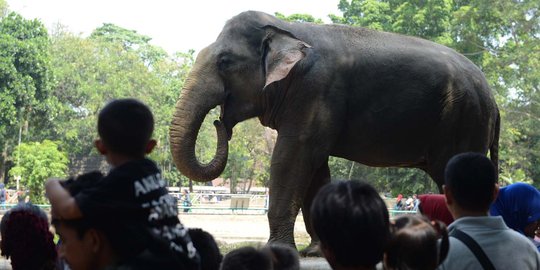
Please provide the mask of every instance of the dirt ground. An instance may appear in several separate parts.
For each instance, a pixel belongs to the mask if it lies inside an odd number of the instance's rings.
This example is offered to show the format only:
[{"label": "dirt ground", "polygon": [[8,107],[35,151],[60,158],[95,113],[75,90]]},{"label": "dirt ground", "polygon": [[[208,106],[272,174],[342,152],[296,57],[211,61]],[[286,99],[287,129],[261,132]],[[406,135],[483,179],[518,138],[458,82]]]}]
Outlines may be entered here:
[{"label": "dirt ground", "polygon": [[[184,225],[191,228],[201,228],[212,234],[216,240],[228,243],[252,241],[255,242],[267,242],[269,235],[269,228],[267,216],[263,214],[252,215],[236,214],[229,214],[225,215],[217,214],[202,214],[182,213],[179,217]],[[298,215],[295,225],[295,240],[300,247],[309,244],[309,236],[306,231],[302,215]]]},{"label": "dirt ground", "polygon": [[[255,215],[235,214],[205,214],[181,213],[180,216],[182,223],[191,228],[201,228],[212,234],[218,242],[229,244],[244,242],[256,242],[262,245],[267,241],[269,234],[268,220],[266,215],[260,214]],[[296,220],[295,231],[295,239],[298,246],[306,246],[309,242],[309,237],[305,228],[302,216],[300,214]],[[301,259],[301,269],[324,270],[330,269],[326,262],[323,258]],[[0,270],[6,270],[11,269],[9,261],[4,258],[0,258]]]},{"label": "dirt ground", "polygon": [[[182,213],[180,216],[182,223],[191,228],[201,228],[212,234],[218,242],[229,244],[244,242],[256,242],[262,245],[268,240],[269,234],[269,229],[267,216],[262,214],[254,215],[233,214],[221,215],[217,214],[209,215],[187,213]],[[307,233],[302,216],[300,214],[296,220],[294,232],[297,246],[303,247],[309,244],[310,239]],[[301,270],[329,270],[331,269],[324,258],[303,258],[300,260]]]}]

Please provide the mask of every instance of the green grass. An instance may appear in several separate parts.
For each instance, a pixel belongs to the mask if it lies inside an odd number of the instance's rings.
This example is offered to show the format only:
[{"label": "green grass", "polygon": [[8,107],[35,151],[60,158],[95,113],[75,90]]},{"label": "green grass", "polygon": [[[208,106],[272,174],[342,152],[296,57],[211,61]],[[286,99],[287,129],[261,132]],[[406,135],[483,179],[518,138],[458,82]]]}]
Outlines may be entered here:
[{"label": "green grass", "polygon": [[224,255],[235,249],[247,246],[251,246],[257,248],[263,247],[265,243],[263,242],[248,241],[244,242],[228,243],[218,241],[218,246],[220,250],[220,252]]}]

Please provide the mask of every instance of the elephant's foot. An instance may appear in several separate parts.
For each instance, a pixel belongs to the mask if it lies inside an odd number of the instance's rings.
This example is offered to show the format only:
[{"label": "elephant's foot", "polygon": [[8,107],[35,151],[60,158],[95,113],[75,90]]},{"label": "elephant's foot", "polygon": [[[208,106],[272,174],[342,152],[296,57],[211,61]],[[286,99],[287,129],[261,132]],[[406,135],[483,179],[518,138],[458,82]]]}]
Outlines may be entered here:
[{"label": "elephant's foot", "polygon": [[307,247],[299,251],[300,256],[303,257],[322,257],[322,254],[319,247],[319,242],[314,242],[312,241]]},{"label": "elephant's foot", "polygon": [[294,240],[294,238],[288,239],[290,238],[275,239],[277,238],[269,238],[269,241],[268,239],[267,244],[274,244],[285,245],[293,248],[296,249],[296,244]]},{"label": "elephant's foot", "polygon": [[[268,240],[268,244],[278,243],[289,246],[296,249],[296,245],[294,237],[294,223],[287,219],[282,219],[272,218],[269,213],[270,229],[270,236]],[[275,222],[271,221],[275,220]]]}]

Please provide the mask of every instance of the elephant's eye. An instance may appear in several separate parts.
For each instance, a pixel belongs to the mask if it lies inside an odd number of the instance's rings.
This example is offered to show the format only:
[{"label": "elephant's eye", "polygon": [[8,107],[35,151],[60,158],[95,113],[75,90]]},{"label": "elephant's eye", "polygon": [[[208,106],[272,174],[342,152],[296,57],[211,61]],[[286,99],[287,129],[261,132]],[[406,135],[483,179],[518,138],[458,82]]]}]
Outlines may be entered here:
[{"label": "elephant's eye", "polygon": [[218,67],[220,71],[224,71],[228,69],[231,65],[232,63],[232,59],[229,57],[221,57],[218,62]]}]

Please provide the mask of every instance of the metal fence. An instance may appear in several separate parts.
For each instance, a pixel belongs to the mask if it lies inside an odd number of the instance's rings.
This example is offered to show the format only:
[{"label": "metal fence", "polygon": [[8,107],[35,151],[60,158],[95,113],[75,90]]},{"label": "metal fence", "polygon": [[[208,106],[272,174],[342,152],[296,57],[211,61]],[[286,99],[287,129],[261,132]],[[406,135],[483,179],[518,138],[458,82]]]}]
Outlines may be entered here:
[{"label": "metal fence", "polygon": [[[191,206],[183,206],[182,201],[178,200],[178,210],[180,214],[229,214],[252,215],[262,215],[268,213],[267,201],[267,197],[263,195],[235,194],[218,194],[213,196],[219,197],[219,199],[204,197],[205,194],[194,194]],[[416,211],[399,210],[389,209],[388,210],[391,219],[404,214],[415,214]],[[16,206],[18,204],[0,204],[0,214]],[[36,205],[46,211],[50,211],[50,205],[46,204],[38,204]]]}]

